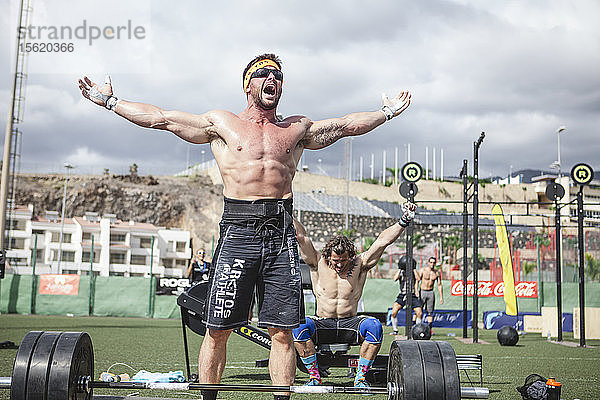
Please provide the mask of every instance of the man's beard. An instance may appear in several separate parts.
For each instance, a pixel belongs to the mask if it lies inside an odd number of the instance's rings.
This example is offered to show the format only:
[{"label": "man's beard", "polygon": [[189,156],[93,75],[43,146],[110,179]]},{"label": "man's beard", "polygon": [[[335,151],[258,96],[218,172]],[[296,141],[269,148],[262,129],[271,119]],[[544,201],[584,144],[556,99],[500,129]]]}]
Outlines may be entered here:
[{"label": "man's beard", "polygon": [[280,101],[281,94],[278,95],[280,96],[275,97],[274,102],[270,105],[265,104],[263,100],[263,96],[264,90],[262,86],[261,88],[256,95],[257,96],[253,96],[255,105],[264,110],[271,110],[275,109],[278,105],[279,99]]},{"label": "man's beard", "polygon": [[262,97],[260,97],[257,102],[257,105],[261,108],[265,110],[271,110],[276,108],[278,104],[279,100],[279,97],[275,99],[274,103],[272,105],[268,106],[263,102]]}]

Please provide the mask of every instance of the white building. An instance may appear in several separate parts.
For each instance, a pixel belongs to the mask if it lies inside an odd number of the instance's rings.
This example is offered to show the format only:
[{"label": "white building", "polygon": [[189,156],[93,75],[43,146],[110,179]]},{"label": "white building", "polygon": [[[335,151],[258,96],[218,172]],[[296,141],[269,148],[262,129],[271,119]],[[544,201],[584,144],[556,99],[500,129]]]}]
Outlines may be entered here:
[{"label": "white building", "polygon": [[191,257],[190,232],[179,229],[167,229],[146,223],[140,223],[133,221],[125,222],[118,220],[114,214],[106,214],[100,217],[98,213],[86,212],[84,216],[65,219],[62,225],[57,211],[47,211],[45,217],[33,219],[33,205],[16,207],[13,214],[13,221],[9,231],[10,248],[7,252],[7,258],[11,267],[10,272],[17,274],[31,274],[35,263],[35,274],[59,273],[88,274],[91,266],[94,274],[102,276],[145,276],[149,275],[183,277]]}]

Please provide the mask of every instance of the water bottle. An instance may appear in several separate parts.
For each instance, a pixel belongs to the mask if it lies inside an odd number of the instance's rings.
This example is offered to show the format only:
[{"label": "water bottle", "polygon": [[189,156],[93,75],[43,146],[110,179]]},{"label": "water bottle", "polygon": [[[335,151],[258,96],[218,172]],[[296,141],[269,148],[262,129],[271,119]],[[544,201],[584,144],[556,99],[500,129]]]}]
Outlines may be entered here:
[{"label": "water bottle", "polygon": [[560,400],[561,389],[561,385],[560,382],[556,382],[555,380],[556,379],[551,377],[547,380],[546,384],[547,392],[547,400]]},{"label": "water bottle", "polygon": [[119,377],[117,375],[107,372],[102,372],[100,376],[100,380],[104,382],[118,382]]},{"label": "water bottle", "polygon": [[100,380],[104,382],[115,382],[128,381],[130,380],[130,376],[126,373],[117,375],[107,372],[102,372],[100,376]]}]

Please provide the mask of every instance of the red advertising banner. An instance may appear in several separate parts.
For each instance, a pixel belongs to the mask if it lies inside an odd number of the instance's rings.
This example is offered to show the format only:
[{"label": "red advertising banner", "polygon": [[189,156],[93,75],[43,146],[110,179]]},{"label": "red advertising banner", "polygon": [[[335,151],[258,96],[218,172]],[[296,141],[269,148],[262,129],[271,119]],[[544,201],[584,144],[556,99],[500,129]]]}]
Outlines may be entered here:
[{"label": "red advertising banner", "polygon": [[[490,281],[478,281],[478,297],[504,297],[504,282]],[[537,282],[519,282],[515,284],[516,297],[524,298],[537,298],[538,294],[538,287]],[[463,296],[463,280],[451,280],[451,295],[456,296]],[[467,281],[467,295],[473,297],[474,289],[473,281]]]},{"label": "red advertising banner", "polygon": [[39,294],[60,295],[77,295],[79,287],[80,277],[74,274],[45,274],[40,276],[39,289]]}]

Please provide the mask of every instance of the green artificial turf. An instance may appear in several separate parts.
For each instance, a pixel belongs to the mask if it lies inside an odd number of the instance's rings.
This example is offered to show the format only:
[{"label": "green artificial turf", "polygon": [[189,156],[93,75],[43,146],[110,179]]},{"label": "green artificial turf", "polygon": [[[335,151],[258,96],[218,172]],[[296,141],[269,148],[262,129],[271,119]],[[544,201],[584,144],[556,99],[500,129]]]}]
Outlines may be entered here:
[{"label": "green artificial turf", "polygon": [[[537,373],[546,377],[552,376],[562,383],[562,399],[600,399],[600,340],[588,340],[587,344],[594,348],[569,347],[549,342],[537,334],[522,335],[516,347],[502,347],[496,342],[495,331],[479,330],[479,339],[490,344],[464,344],[451,335],[462,336],[462,330],[435,328],[433,340],[448,340],[458,354],[483,354],[484,385],[493,391],[489,399],[521,399],[514,387],[521,385],[528,374]],[[25,315],[0,315],[0,341],[11,340],[18,344],[29,330],[60,331],[84,331],[89,333],[93,341],[95,357],[95,379],[115,363],[126,363],[137,371],[142,369],[153,372],[185,371],[185,364],[180,321],[170,320],[131,318],[90,317],[26,316]],[[254,367],[255,360],[268,357],[268,351],[236,335],[232,335],[228,346],[228,361],[223,378],[223,383],[250,384],[270,384],[268,370]],[[0,376],[10,376],[16,350],[4,349],[0,351]],[[272,395],[267,393],[224,392],[219,395],[219,399],[272,399]],[[197,369],[197,355],[202,338],[189,331],[188,339],[190,344],[192,369]],[[345,377],[347,369],[332,369],[332,376],[326,379],[327,384],[351,384],[351,379]],[[199,392],[169,393],[143,391],[140,396],[199,398]],[[293,395],[297,399],[320,399],[361,398],[355,395],[304,395]],[[394,337],[389,335],[390,328],[386,327],[382,353],[387,353]],[[478,381],[478,374],[471,370],[468,377],[461,371],[461,381],[468,386],[468,379]],[[94,394],[107,394],[124,395],[135,391],[94,390]],[[114,366],[110,372],[133,373],[126,366]],[[306,376],[299,371],[295,384],[300,385],[304,383]],[[0,399],[9,399],[9,391],[0,391]],[[576,343],[571,334],[565,333],[565,341]],[[369,396],[374,399],[384,399],[386,396]]]}]

